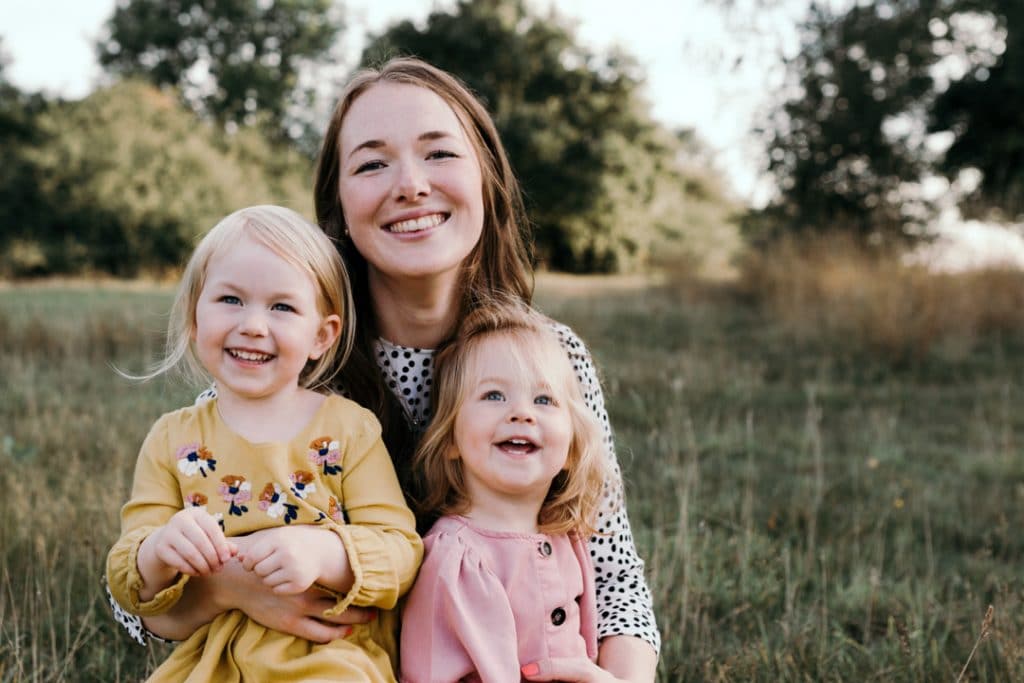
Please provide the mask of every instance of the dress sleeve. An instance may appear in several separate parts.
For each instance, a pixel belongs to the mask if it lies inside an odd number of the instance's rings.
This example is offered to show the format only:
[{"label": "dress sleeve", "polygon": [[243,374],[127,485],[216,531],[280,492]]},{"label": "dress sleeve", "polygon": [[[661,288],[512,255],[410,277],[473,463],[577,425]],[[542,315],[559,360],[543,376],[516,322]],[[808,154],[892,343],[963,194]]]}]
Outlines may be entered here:
[{"label": "dress sleeve", "polygon": [[[150,639],[160,642],[168,643],[175,642],[166,639],[148,630],[139,616],[128,611],[115,599],[108,580],[105,575],[103,579],[104,590],[115,620],[128,632],[131,638],[141,645],[148,646]],[[216,397],[216,388],[212,386],[199,393],[194,401],[194,405],[200,405]]]},{"label": "dress sleeve", "polygon": [[597,520],[597,532],[589,541],[590,553],[594,567],[598,621],[598,638],[616,635],[636,636],[649,643],[657,653],[660,649],[660,638],[653,610],[652,598],[644,574],[644,563],[636,551],[625,504],[622,479],[602,390],[595,367],[588,350],[576,334],[567,326],[555,323],[553,327],[574,368],[582,389],[585,401],[599,419],[609,460],[609,475],[605,483]]},{"label": "dress sleeve", "polygon": [[183,508],[175,474],[169,469],[167,428],[168,420],[166,416],[154,425],[142,446],[136,465],[131,497],[121,510],[121,535],[108,554],[106,576],[109,589],[114,600],[131,613],[142,616],[160,614],[171,608],[180,598],[188,577],[183,575],[173,584],[157,593],[151,600],[143,602],[138,596],[143,582],[137,567],[137,553],[143,540],[166,523],[177,512]]},{"label": "dress sleeve", "polygon": [[400,662],[402,667],[401,680],[405,683],[453,683],[475,674],[478,680],[499,683],[518,683],[521,679],[516,629],[512,608],[504,587],[496,576],[483,563],[479,555],[452,534],[442,534],[435,541],[405,606],[402,617]]},{"label": "dress sleeve", "polygon": [[414,515],[406,504],[391,460],[382,441],[380,424],[368,410],[357,408],[363,417],[361,427],[349,438],[345,448],[340,498],[344,503],[349,523],[325,522],[336,531],[343,542],[354,577],[353,587],[324,615],[331,616],[340,613],[350,605],[393,608],[399,599],[412,585],[423,554],[422,542],[416,531]]}]

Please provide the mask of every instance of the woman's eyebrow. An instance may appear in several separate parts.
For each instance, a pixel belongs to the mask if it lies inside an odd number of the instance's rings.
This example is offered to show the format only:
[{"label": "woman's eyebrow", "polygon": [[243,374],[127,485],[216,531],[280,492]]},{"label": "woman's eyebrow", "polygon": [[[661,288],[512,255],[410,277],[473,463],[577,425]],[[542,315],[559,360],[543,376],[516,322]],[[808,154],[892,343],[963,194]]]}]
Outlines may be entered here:
[{"label": "woman's eyebrow", "polygon": [[[371,139],[363,142],[353,148],[348,156],[350,157],[361,150],[366,149],[374,150],[383,148],[388,145],[384,140],[376,139]],[[419,141],[430,141],[447,138],[455,138],[455,134],[445,131],[435,130],[425,132],[420,134],[417,139]]]}]

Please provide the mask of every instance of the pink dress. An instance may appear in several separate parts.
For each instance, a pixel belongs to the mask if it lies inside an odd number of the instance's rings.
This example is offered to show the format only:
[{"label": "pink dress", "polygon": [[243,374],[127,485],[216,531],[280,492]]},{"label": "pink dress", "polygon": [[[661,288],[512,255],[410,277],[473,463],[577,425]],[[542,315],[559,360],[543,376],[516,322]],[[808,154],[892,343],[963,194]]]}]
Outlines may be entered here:
[{"label": "pink dress", "polygon": [[439,519],[424,539],[426,557],[403,610],[400,648],[401,680],[408,683],[448,683],[465,680],[492,683],[519,683],[521,666],[548,657],[584,657],[597,660],[596,611],[593,571],[585,542],[575,536],[500,532],[474,527],[465,517],[451,516]]}]

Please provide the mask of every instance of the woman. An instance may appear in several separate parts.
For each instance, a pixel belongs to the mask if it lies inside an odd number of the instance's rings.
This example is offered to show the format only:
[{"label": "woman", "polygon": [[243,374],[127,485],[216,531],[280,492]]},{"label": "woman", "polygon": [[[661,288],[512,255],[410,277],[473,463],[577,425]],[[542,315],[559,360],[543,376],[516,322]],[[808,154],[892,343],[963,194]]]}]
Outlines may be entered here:
[{"label": "woman", "polygon": [[[377,414],[383,425],[385,440],[407,495],[417,497],[416,484],[409,475],[414,445],[430,415],[433,350],[444,343],[479,294],[505,293],[531,301],[532,277],[520,191],[495,128],[485,109],[456,78],[417,59],[393,59],[378,70],[360,72],[351,80],[333,114],[320,154],[314,193],[318,223],[337,243],[352,277],[358,324],[356,347],[338,377],[339,388]],[[600,669],[584,669],[565,661],[547,660],[537,663],[535,680],[612,680],[653,680],[659,642],[642,562],[636,553],[622,499],[622,488],[600,387],[585,347],[567,327],[556,329],[578,372],[588,403],[602,420],[612,467],[592,544],[597,593]],[[291,598],[272,594],[235,565],[210,578],[192,582],[173,613],[145,622],[151,632],[178,640],[226,609],[238,609],[269,627],[318,641],[344,636],[347,625],[373,617],[354,609],[327,622],[319,618],[326,602],[314,592]]]}]

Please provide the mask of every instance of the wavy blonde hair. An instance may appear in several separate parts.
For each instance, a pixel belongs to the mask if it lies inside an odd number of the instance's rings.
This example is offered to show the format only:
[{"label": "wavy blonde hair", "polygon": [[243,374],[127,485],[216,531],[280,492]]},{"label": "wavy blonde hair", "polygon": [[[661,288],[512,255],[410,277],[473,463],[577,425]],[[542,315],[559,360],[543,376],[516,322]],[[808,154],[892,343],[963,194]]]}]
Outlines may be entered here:
[{"label": "wavy blonde hair", "polygon": [[321,316],[338,315],[342,322],[342,330],[330,348],[317,360],[308,362],[300,375],[299,382],[304,388],[319,389],[327,386],[348,358],[355,336],[355,314],[348,274],[333,242],[323,231],[293,210],[277,206],[261,205],[241,209],[225,217],[202,238],[187,263],[170,312],[164,357],[149,372],[136,379],[149,379],[176,370],[198,384],[209,384],[211,377],[199,361],[191,339],[196,327],[197,303],[205,283],[209,264],[216,256],[244,238],[250,238],[272,250],[288,263],[311,277],[318,290],[318,306]]},{"label": "wavy blonde hair", "polygon": [[458,514],[468,510],[470,500],[463,473],[462,459],[452,457],[456,419],[472,384],[471,369],[478,350],[484,342],[496,338],[505,340],[513,360],[525,373],[536,373],[548,380],[557,400],[568,408],[572,427],[572,436],[565,468],[554,477],[538,516],[539,530],[543,533],[576,533],[586,538],[596,531],[596,514],[608,468],[601,428],[593,412],[586,404],[574,370],[548,319],[521,302],[511,299],[484,301],[464,319],[455,336],[435,357],[434,387],[437,392],[435,414],[414,456],[414,471],[422,477],[422,495],[417,502],[423,515]]}]

